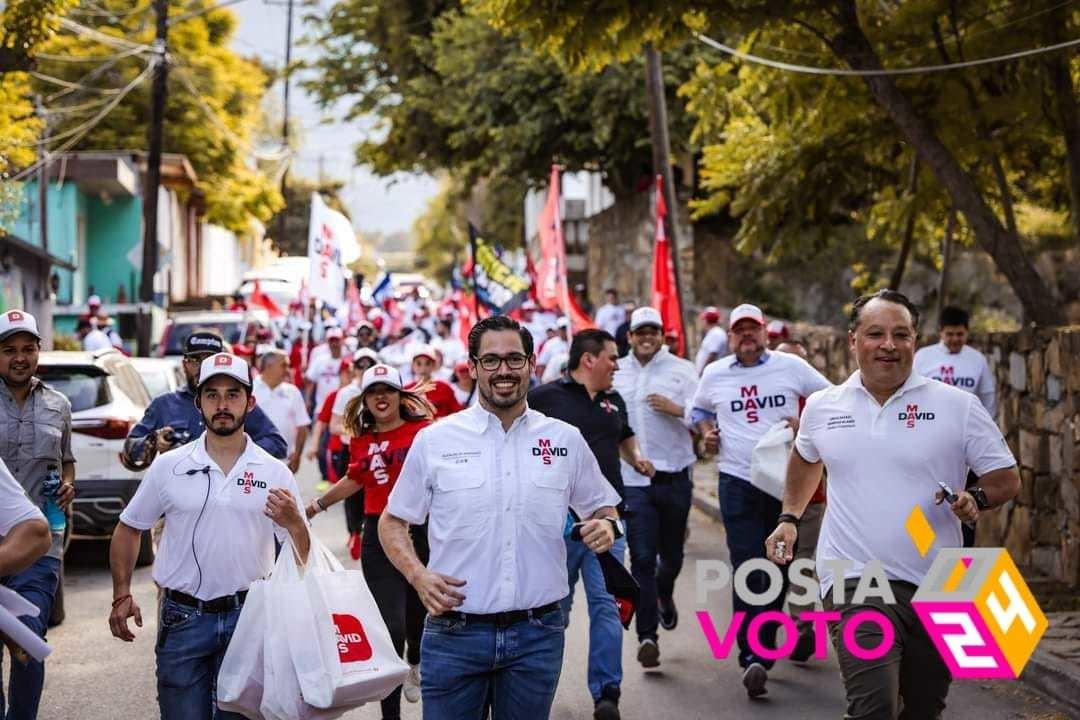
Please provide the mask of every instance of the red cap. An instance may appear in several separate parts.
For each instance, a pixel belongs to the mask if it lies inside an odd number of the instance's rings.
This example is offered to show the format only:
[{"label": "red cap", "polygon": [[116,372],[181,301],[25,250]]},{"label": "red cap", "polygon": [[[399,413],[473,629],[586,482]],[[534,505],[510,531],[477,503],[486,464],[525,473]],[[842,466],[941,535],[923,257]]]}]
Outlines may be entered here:
[{"label": "red cap", "polygon": [[708,306],[700,314],[701,319],[706,322],[715,323],[719,322],[720,318],[720,312],[715,306]]}]

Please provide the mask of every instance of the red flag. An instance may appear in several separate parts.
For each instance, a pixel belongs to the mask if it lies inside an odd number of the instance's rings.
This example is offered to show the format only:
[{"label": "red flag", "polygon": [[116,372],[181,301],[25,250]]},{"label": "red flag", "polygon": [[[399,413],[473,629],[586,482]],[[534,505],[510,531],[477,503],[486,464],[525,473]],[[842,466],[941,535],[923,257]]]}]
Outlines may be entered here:
[{"label": "red flag", "polygon": [[673,261],[671,255],[672,250],[665,229],[665,221],[667,213],[663,190],[663,180],[661,175],[656,175],[656,223],[651,304],[660,314],[664,327],[665,334],[674,332],[678,339],[678,356],[685,356],[686,340],[683,334],[681,321],[682,313],[680,298],[678,294]]},{"label": "red flag", "polygon": [[571,321],[571,333],[597,327],[589,315],[582,310],[569,292],[565,244],[562,225],[559,169],[557,165],[552,165],[547,202],[538,219],[538,230],[540,237],[541,257],[535,268],[536,277],[533,284],[538,305],[545,310],[560,309]]},{"label": "red flag", "polygon": [[257,305],[267,310],[271,318],[275,318],[284,317],[285,314],[270,297],[262,292],[259,280],[255,280],[254,289],[250,296],[249,301],[252,305]]}]

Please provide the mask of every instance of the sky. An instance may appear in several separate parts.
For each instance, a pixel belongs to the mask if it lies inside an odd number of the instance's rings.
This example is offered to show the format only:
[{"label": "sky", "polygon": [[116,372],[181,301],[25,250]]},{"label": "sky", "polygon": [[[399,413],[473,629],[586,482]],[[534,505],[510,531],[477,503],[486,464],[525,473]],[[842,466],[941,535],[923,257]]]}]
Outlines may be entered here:
[{"label": "sky", "polygon": [[[416,217],[424,211],[427,200],[437,192],[438,182],[431,176],[403,174],[390,178],[375,177],[365,166],[354,166],[353,147],[371,131],[371,122],[366,127],[338,122],[330,115],[331,124],[324,124],[325,115],[300,87],[294,74],[290,95],[290,116],[298,119],[303,128],[299,157],[294,160],[289,172],[312,178],[319,178],[320,158],[325,177],[347,181],[341,197],[349,209],[356,230],[388,233],[408,230]],[[244,0],[230,7],[241,18],[232,49],[244,55],[257,55],[266,63],[279,67],[284,63],[287,11],[284,3],[271,5],[263,0]],[[299,1],[294,8],[293,31],[293,59],[311,57],[315,50],[301,46],[298,41],[308,32],[301,19],[302,12]],[[270,90],[280,99],[283,88],[279,82]],[[329,7],[329,0],[320,0],[320,6]]]}]

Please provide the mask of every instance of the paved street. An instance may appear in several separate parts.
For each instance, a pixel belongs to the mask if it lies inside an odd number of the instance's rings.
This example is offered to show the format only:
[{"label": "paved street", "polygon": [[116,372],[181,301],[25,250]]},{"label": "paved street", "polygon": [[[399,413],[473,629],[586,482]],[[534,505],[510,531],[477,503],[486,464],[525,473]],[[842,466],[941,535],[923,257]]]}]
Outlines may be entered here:
[{"label": "paved street", "polygon": [[[644,673],[635,662],[631,633],[624,646],[623,716],[627,718],[781,718],[834,719],[842,716],[842,693],[835,662],[800,667],[781,662],[770,676],[770,693],[763,702],[747,701],[734,660],[714,661],[694,618],[693,561],[726,557],[722,528],[695,510],[688,548],[688,564],[677,590],[682,616],[678,630],[661,636],[662,666],[659,672]],[[106,621],[111,593],[104,543],[79,546],[70,557],[67,575],[68,619],[49,635],[55,651],[51,660],[40,717],[44,720],[107,720],[156,716],[153,646],[155,625],[152,610],[134,644],[124,644],[110,637]],[[1005,683],[955,684],[949,699],[948,718],[1055,720],[1070,717],[1016,684]],[[587,643],[584,597],[579,591],[567,636],[566,660],[552,717],[556,720],[586,720],[593,715],[584,680]],[[339,507],[318,518],[314,529],[341,557],[346,558],[344,523]],[[143,609],[153,608],[154,594],[149,568],[135,572],[135,594]],[[709,608],[719,623],[730,615],[730,605],[714,593]],[[351,719],[379,719],[378,706],[372,705],[346,715]],[[310,465],[302,469],[301,487],[310,498],[315,474]],[[420,718],[419,705],[404,704],[404,718]]]}]

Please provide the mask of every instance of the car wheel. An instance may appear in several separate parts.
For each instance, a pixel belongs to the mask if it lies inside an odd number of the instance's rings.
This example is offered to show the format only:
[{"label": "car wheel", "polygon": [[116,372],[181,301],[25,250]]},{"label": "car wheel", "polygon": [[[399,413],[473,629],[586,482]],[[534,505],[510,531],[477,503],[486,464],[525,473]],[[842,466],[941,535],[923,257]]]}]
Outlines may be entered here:
[{"label": "car wheel", "polygon": [[55,627],[63,623],[65,618],[64,595],[64,562],[61,560],[59,579],[48,620],[48,627]]},{"label": "car wheel", "polygon": [[156,545],[153,530],[141,533],[139,550],[136,561],[136,567],[142,567],[150,565],[154,562],[156,552]]}]

